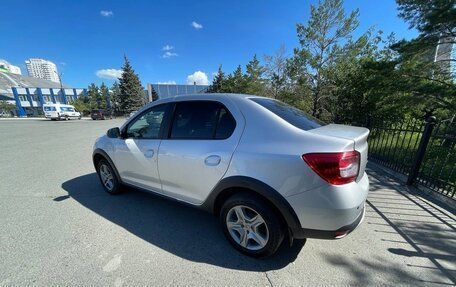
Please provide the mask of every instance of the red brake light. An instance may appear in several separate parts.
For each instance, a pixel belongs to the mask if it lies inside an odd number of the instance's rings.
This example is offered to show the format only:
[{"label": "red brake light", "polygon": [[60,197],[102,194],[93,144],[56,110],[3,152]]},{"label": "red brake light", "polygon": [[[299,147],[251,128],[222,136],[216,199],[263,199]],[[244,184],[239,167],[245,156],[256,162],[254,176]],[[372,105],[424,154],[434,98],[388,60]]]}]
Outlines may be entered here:
[{"label": "red brake light", "polygon": [[349,183],[355,180],[359,172],[360,153],[356,151],[347,151],[349,152],[331,153],[310,153],[302,156],[303,159],[318,175],[326,181],[334,185],[339,185]]}]

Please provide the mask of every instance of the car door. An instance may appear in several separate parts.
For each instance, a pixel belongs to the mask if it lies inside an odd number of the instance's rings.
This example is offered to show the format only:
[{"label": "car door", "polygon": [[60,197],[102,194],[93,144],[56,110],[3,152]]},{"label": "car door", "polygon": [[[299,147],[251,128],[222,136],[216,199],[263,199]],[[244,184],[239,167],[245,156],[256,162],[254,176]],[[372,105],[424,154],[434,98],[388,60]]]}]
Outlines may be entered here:
[{"label": "car door", "polygon": [[174,114],[169,126],[168,136],[163,139],[159,149],[158,162],[163,194],[194,204],[201,204],[206,198],[210,192],[223,176],[227,170],[233,153],[240,138],[243,128],[240,120],[236,119],[226,106],[231,106],[234,110],[234,105],[230,103],[226,105],[217,101],[196,100],[198,101],[181,101],[175,103]]},{"label": "car door", "polygon": [[158,171],[157,162],[158,150],[160,145],[163,122],[168,104],[162,104],[153,107],[143,112],[137,116],[123,129],[122,134],[123,137],[115,142],[114,154],[115,165],[123,182],[156,192],[161,192],[161,185]]}]

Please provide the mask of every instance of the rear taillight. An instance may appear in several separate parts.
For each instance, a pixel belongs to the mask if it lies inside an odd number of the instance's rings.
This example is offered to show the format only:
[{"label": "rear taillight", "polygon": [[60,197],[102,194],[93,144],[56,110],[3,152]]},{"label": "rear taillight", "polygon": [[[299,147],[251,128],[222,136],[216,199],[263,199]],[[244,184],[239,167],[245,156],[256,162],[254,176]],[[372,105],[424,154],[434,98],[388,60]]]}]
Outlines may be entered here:
[{"label": "rear taillight", "polygon": [[355,180],[358,175],[359,170],[360,154],[356,151],[347,151],[349,152],[331,153],[310,153],[302,156],[303,160],[321,177],[326,181],[334,185],[339,185],[349,183]]}]

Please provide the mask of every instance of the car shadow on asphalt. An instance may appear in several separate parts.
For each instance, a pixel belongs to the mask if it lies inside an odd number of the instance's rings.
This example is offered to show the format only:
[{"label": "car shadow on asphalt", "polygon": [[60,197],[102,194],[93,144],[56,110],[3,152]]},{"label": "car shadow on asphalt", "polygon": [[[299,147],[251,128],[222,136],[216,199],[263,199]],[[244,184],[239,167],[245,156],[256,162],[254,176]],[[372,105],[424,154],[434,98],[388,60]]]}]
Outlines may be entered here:
[{"label": "car shadow on asphalt", "polygon": [[[295,261],[305,242],[295,240],[291,249],[285,240],[281,247],[274,256],[261,260],[250,258],[238,252],[226,241],[219,225],[218,218],[208,213],[186,205],[151,194],[131,188],[126,188],[125,192],[117,196],[109,195],[103,189],[95,172],[68,180],[62,184],[62,188],[68,192],[68,197],[74,199],[82,205],[146,241],[164,250],[182,258],[196,262],[205,263],[232,269],[250,271],[267,271],[280,269]],[[67,195],[53,199],[58,202],[66,199]]]}]

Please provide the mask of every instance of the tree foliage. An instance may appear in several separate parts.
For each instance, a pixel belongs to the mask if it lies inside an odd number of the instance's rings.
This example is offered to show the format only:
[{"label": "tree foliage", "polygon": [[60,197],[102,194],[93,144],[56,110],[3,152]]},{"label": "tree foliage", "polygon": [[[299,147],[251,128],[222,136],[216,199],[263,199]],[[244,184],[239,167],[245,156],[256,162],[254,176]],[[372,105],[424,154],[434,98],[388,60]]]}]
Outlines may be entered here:
[{"label": "tree foliage", "polygon": [[281,94],[285,93],[287,86],[287,63],[286,50],[283,44],[280,48],[275,51],[274,55],[265,55],[264,58],[265,62],[265,66],[264,70],[266,79],[266,91],[267,95],[273,98],[279,98]]},{"label": "tree foliage", "polygon": [[[0,113],[8,113],[9,115],[12,111],[16,110],[16,106],[13,104],[9,103],[5,101],[0,101]],[[1,114],[0,115],[1,117]]]},{"label": "tree foliage", "polygon": [[450,117],[456,115],[456,77],[444,63],[456,61],[454,54],[436,59],[436,48],[455,41],[455,24],[456,18],[454,1],[442,0],[397,0],[401,17],[420,33],[417,38],[410,40],[396,40],[393,34],[385,37],[382,33],[371,28],[366,31],[358,31],[361,36],[354,38],[353,33],[358,26],[358,9],[348,13],[344,11],[342,0],[319,0],[318,5],[311,5],[310,16],[307,24],[297,24],[297,36],[299,43],[290,57],[282,45],[273,55],[265,55],[263,65],[255,55],[247,64],[245,74],[240,64],[231,74],[225,75],[220,66],[209,90],[213,92],[247,93],[266,96],[282,100],[326,121],[362,125],[371,117],[381,121],[396,121],[406,117],[423,117],[423,115],[435,114],[441,118]]},{"label": "tree foliage", "polygon": [[257,57],[256,53],[253,58],[247,63],[246,67],[246,71],[245,80],[246,80],[245,93],[250,94],[264,96],[266,95],[265,90],[265,81],[264,77],[265,69],[260,63]]},{"label": "tree foliage", "polygon": [[122,67],[122,75],[119,79],[119,83],[120,93],[119,98],[120,110],[124,113],[128,113],[137,110],[145,104],[145,98],[144,89],[138,77],[126,56],[124,56],[124,64]]},{"label": "tree foliage", "polygon": [[211,85],[209,87],[207,91],[207,92],[212,93],[219,93],[224,91],[223,89],[226,82],[225,74],[222,69],[222,65],[219,65],[219,67],[217,73],[214,78]]},{"label": "tree foliage", "polygon": [[[293,72],[298,85],[310,90],[310,99],[312,104],[312,108],[311,112],[313,116],[322,117],[321,113],[326,109],[324,102],[331,94],[334,87],[332,80],[331,68],[340,58],[345,56],[353,46],[351,41],[353,32],[358,26],[358,10],[353,11],[347,16],[344,10],[342,0],[320,0],[317,6],[311,5],[310,18],[306,25],[299,23],[297,26],[297,34],[300,46],[294,50],[294,57],[291,62]],[[342,44],[345,40],[348,44]]]},{"label": "tree foliage", "polygon": [[110,99],[112,111],[114,115],[119,115],[121,114],[120,107],[120,89],[119,85],[117,81],[115,81],[111,87],[110,96],[111,94]]}]

